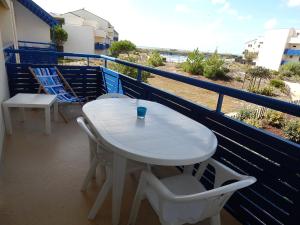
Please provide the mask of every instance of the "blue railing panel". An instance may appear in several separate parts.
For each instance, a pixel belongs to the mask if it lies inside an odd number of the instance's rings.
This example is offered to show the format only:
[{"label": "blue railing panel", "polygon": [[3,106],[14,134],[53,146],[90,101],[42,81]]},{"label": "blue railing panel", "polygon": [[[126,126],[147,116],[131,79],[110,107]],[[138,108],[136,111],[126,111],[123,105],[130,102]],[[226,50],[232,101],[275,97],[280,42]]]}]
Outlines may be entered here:
[{"label": "blue railing panel", "polygon": [[291,55],[300,56],[300,50],[292,49],[285,49],[284,54],[289,55]]}]

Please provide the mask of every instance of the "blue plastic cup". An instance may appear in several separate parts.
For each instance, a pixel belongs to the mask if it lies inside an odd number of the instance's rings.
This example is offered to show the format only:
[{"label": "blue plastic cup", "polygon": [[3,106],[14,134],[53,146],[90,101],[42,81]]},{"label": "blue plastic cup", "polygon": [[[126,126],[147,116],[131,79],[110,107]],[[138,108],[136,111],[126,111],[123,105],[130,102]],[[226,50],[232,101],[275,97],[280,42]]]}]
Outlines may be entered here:
[{"label": "blue plastic cup", "polygon": [[147,108],[145,107],[140,106],[138,107],[137,108],[137,117],[140,119],[144,119],[147,111]]}]

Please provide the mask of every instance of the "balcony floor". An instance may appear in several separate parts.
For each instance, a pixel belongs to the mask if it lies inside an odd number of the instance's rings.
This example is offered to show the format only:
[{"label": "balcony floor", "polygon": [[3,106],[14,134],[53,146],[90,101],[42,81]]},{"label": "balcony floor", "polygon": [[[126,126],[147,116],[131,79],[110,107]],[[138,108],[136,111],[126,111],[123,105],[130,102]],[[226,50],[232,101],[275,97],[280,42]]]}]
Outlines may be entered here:
[{"label": "balcony floor", "polygon": [[[18,111],[13,111],[13,135],[6,137],[2,158],[0,173],[0,224],[11,225],[78,225],[94,224],[111,225],[111,195],[107,198],[102,208],[94,221],[88,221],[87,216],[88,212],[92,205],[98,191],[103,180],[101,173],[97,173],[97,179],[89,187],[86,193],[80,192],[81,183],[88,169],[88,146],[87,137],[77,126],[74,119],[80,114],[78,106],[69,106],[65,111],[71,122],[67,124],[61,121],[52,124],[52,134],[48,136],[43,133],[44,127],[44,118],[42,112],[37,110],[26,110],[26,119],[24,123],[20,122],[20,116]],[[125,225],[127,223],[132,201],[137,183],[132,177],[128,177],[126,183],[120,224]],[[150,225],[160,224],[158,219],[148,202],[144,201],[141,208],[137,224]],[[234,225],[239,223],[224,210],[222,211],[222,224]],[[164,168],[158,167],[153,170],[161,176],[178,171],[174,168]],[[207,221],[198,224],[208,224]]]}]

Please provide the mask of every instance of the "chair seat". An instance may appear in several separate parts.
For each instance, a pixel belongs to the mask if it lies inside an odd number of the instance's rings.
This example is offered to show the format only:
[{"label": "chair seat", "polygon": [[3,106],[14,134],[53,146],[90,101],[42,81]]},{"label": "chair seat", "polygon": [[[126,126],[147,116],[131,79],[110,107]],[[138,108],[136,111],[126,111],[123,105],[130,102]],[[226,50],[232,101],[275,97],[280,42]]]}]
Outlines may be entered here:
[{"label": "chair seat", "polygon": [[[159,210],[159,202],[160,198],[155,190],[149,185],[146,189],[146,194],[149,201],[153,208],[158,215],[162,211],[163,213],[162,218],[166,221],[171,224],[183,224],[187,221],[190,223],[194,223],[198,222],[201,215],[200,213],[205,206],[200,202],[194,201],[196,202],[179,203],[169,202],[164,203],[161,210]],[[161,182],[173,193],[177,195],[186,195],[200,193],[206,191],[205,187],[194,177],[190,175],[183,174],[162,179],[161,178]]]}]

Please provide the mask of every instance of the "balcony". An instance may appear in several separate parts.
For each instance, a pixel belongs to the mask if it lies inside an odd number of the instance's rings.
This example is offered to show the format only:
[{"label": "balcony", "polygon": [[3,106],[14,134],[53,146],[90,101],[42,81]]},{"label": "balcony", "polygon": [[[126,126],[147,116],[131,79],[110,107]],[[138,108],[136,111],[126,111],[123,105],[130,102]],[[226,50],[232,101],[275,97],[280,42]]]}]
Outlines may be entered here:
[{"label": "balcony", "polygon": [[284,53],[285,55],[289,55],[300,56],[300,50],[292,49],[285,49]]},{"label": "balcony", "polygon": [[95,43],[95,49],[98,50],[104,50],[109,48],[111,46],[107,43]]},{"label": "balcony", "polygon": [[97,29],[96,31],[95,29],[95,36],[98,37],[106,38],[107,36],[107,32],[106,31],[101,29]]},{"label": "balcony", "polygon": [[[69,56],[89,59],[93,58],[102,61],[102,65],[107,66],[109,61],[132,67],[141,72],[146,71],[159,76],[208,90],[219,94],[216,109],[210,109],[154,87],[141,81],[141,77],[132,78],[113,71],[106,73],[98,66],[85,66],[57,65],[59,69],[78,95],[82,97],[87,97],[91,100],[106,92],[119,92],[134,98],[144,99],[161,103],[187,116],[211,129],[217,137],[219,144],[214,157],[226,165],[241,173],[255,176],[259,180],[254,185],[236,193],[227,204],[223,213],[222,224],[236,224],[232,217],[244,224],[294,224],[298,217],[298,210],[300,206],[299,178],[300,164],[300,145],[228,117],[222,113],[222,107],[224,96],[228,96],[248,102],[281,111],[294,116],[300,117],[300,106],[208,82],[182,76],[177,74],[135,64],[106,56],[51,52],[36,52],[29,50],[8,50],[8,54],[20,54],[53,55],[57,57]],[[4,166],[1,178],[1,197],[4,201],[4,220],[5,224],[55,224],[89,224],[85,218],[99,188],[99,183],[94,183],[87,194],[80,193],[79,187],[88,165],[88,154],[82,150],[88,148],[86,138],[73,121],[75,117],[81,113],[80,108],[75,106],[70,106],[65,109],[68,113],[71,122],[66,124],[61,121],[54,124],[54,133],[50,136],[44,136],[40,131],[42,127],[42,120],[36,122],[37,118],[41,118],[38,111],[28,111],[28,118],[24,124],[18,121],[18,114],[14,115],[16,128],[14,136],[6,137],[6,144],[4,152]],[[28,71],[29,64],[24,63],[18,64],[6,62],[11,97],[17,93],[37,93],[38,85]],[[122,211],[121,224],[126,224],[128,217],[132,196],[132,189],[137,185],[133,180],[129,180],[126,184],[127,193]],[[139,224],[158,224],[157,218],[149,205],[145,202],[141,211]],[[106,200],[104,208],[98,215],[95,224],[109,224],[111,220],[110,201]],[[171,171],[158,167],[155,172],[160,173],[179,172],[174,168],[170,168]],[[213,182],[211,174],[207,173],[205,177],[205,183]]]},{"label": "balcony", "polygon": [[294,37],[290,39],[289,43],[292,44],[300,44],[300,37]]}]

